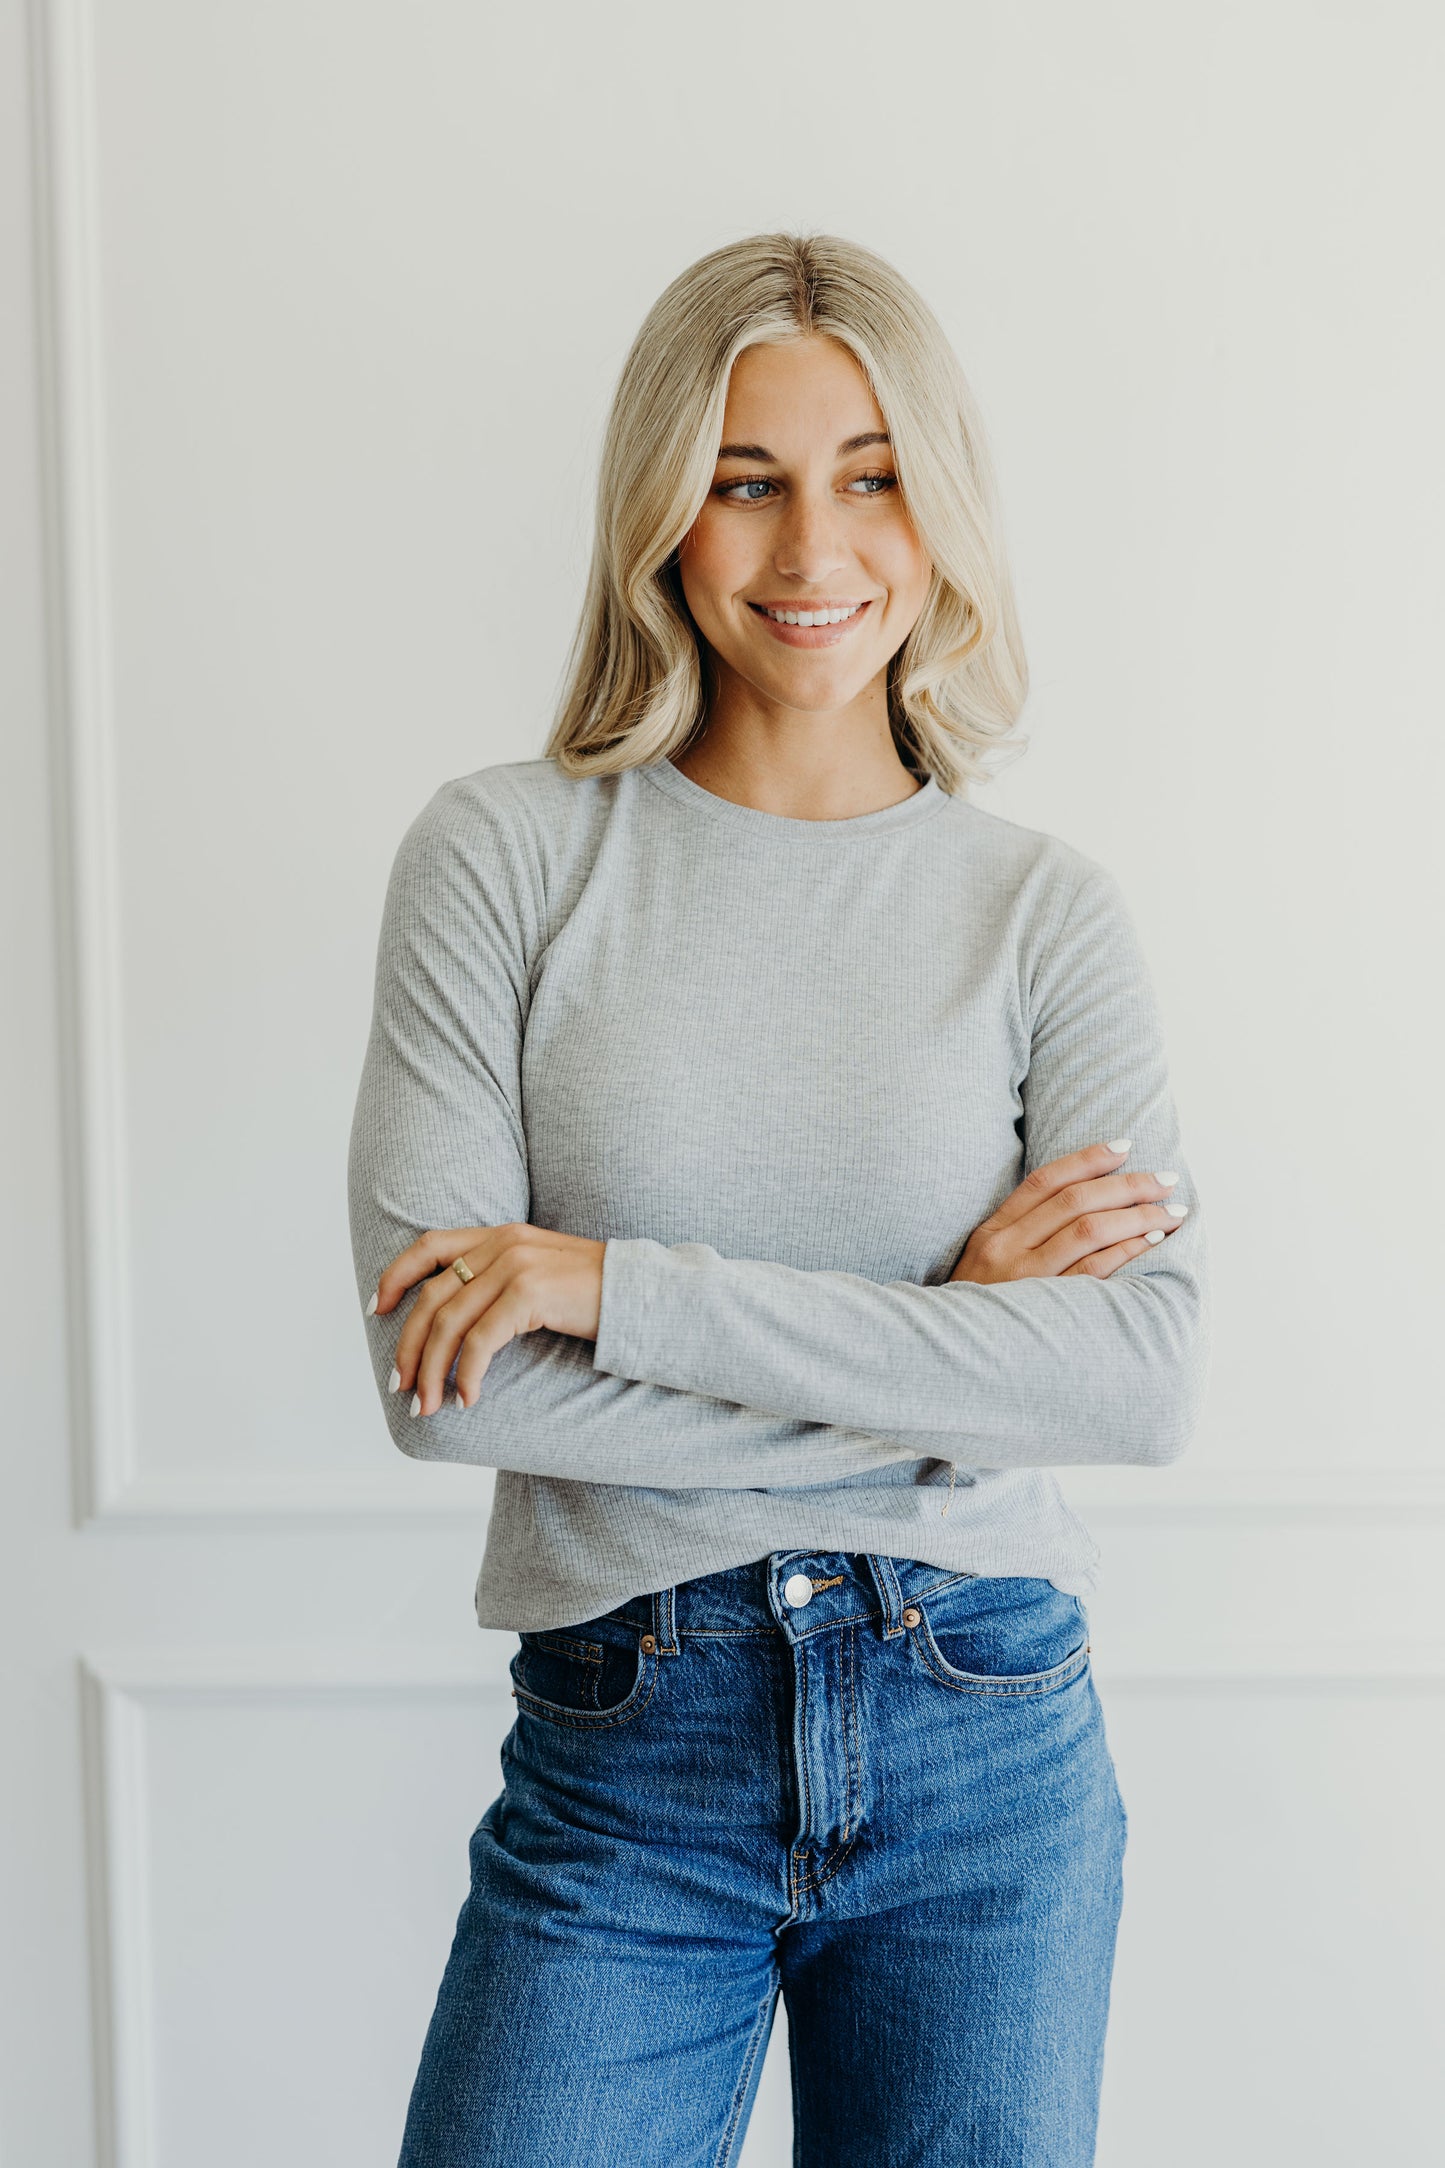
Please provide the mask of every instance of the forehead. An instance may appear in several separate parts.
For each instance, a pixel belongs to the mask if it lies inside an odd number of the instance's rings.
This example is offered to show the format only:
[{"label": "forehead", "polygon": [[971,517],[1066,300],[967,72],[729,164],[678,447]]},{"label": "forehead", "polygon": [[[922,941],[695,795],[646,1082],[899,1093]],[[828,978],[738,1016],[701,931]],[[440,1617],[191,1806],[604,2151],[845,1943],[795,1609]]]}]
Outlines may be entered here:
[{"label": "forehead", "polygon": [[780,450],[784,441],[826,440],[830,450],[848,436],[887,427],[864,372],[848,349],[832,338],[812,335],[777,343],[755,345],[744,350],[733,366],[726,401],[723,441],[747,439]]}]

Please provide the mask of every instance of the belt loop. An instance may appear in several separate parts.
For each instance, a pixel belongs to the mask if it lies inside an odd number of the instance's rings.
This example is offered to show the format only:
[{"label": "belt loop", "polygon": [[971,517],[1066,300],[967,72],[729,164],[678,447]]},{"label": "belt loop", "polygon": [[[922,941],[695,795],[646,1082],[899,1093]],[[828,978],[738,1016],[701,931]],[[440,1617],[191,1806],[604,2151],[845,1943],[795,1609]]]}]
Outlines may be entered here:
[{"label": "belt loop", "polygon": [[675,1591],[672,1586],[652,1593],[652,1627],[659,1655],[675,1655],[679,1653],[675,1629]]},{"label": "belt loop", "polygon": [[885,1638],[896,1638],[904,1632],[902,1621],[903,1598],[897,1573],[893,1561],[882,1554],[865,1554],[879,1599],[882,1612]]}]

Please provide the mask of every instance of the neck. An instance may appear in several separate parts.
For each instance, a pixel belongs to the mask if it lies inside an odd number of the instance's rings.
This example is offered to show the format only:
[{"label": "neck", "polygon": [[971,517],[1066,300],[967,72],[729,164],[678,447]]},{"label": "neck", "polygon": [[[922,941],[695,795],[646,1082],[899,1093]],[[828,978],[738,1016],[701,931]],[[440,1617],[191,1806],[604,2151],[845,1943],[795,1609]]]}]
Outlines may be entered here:
[{"label": "neck", "polygon": [[719,687],[701,731],[672,763],[692,781],[733,803],[795,819],[837,820],[881,810],[915,795],[921,785],[900,759],[888,721],[885,695],[881,685],[842,710],[820,714],[766,705]]}]

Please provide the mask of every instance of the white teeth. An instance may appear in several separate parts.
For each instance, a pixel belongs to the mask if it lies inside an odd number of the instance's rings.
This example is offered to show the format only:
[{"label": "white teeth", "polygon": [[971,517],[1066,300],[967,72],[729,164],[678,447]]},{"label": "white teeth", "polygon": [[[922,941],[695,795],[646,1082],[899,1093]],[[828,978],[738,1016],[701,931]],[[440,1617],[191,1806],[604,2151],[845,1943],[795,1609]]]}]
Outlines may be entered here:
[{"label": "white teeth", "polygon": [[863,605],[859,604],[848,607],[810,612],[769,609],[765,613],[776,622],[808,628],[838,624],[851,618]]}]

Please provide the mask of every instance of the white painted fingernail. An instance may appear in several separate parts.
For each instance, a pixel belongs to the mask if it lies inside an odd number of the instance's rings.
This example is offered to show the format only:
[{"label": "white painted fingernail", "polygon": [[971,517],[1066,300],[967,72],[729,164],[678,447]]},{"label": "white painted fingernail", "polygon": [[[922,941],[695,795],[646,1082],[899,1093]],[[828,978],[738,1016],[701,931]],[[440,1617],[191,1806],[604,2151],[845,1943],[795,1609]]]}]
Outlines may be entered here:
[{"label": "white painted fingernail", "polygon": [[1156,1244],[1166,1238],[1166,1230],[1156,1228],[1148,1231],[1143,1237],[1147,1244]]},{"label": "white painted fingernail", "polygon": [[1187,1214],[1190,1209],[1188,1205],[1161,1199],[1161,1207],[1173,1217],[1181,1218]]},{"label": "white painted fingernail", "polygon": [[1170,1187],[1177,1183],[1179,1178],[1177,1172],[1173,1170],[1163,1170],[1155,1173],[1154,1178],[1161,1186]]},{"label": "white painted fingernail", "polygon": [[377,1311],[379,1291],[374,1292],[367,1306],[365,1314],[368,1316],[374,1315]]},{"label": "white painted fingernail", "polygon": [[1108,1141],[1106,1149],[1115,1153],[1127,1153],[1130,1148],[1131,1140],[1126,1137]]},{"label": "white painted fingernail", "polygon": [[419,1415],[421,1411],[421,1397],[419,1393],[414,1393],[410,1409],[411,1416],[415,1417]]},{"label": "white painted fingernail", "polygon": [[399,1370],[393,1365],[388,1384],[388,1391],[393,1394],[399,1390],[401,1382]]}]

